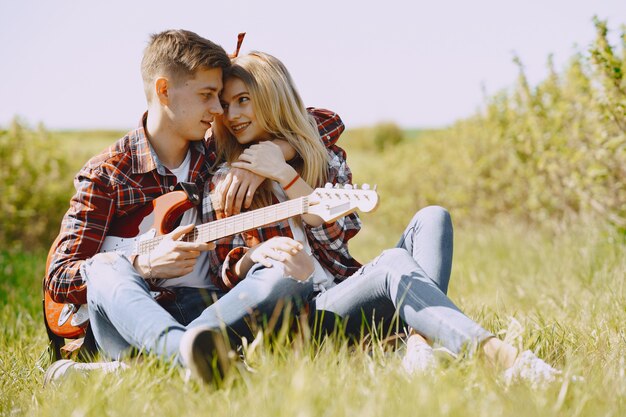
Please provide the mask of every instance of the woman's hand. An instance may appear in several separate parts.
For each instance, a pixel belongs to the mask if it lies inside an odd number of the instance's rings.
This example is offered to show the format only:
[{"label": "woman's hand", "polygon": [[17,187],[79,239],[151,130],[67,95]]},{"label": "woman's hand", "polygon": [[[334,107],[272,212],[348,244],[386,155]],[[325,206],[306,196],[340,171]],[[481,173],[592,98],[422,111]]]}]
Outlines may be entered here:
[{"label": "woman's hand", "polygon": [[303,249],[303,245],[299,242],[287,237],[275,237],[258,245],[250,250],[250,260],[254,263],[260,263],[266,267],[271,267],[272,263],[268,260],[272,259],[281,262],[286,260],[288,254],[294,255]]},{"label": "woman's hand", "polygon": [[313,259],[304,249],[303,244],[288,237],[276,237],[264,242],[253,248],[239,261],[237,274],[241,277],[245,276],[254,263],[259,263],[267,267],[272,267],[271,259],[283,263],[285,267],[285,275],[292,277],[297,280],[303,281],[310,277],[314,270]]},{"label": "woman's hand", "polygon": [[[292,199],[311,194],[313,190],[303,179],[298,176],[298,172],[286,162],[280,147],[273,142],[268,141],[255,144],[246,149],[240,156],[239,161],[231,163],[231,166],[245,169],[277,182],[284,188],[289,185],[289,189],[284,191],[288,199]],[[323,223],[322,219],[315,215],[305,214],[301,217],[306,223],[313,227],[317,227]]]},{"label": "woman's hand", "polygon": [[276,181],[283,186],[289,183],[297,173],[286,161],[282,151],[280,147],[271,141],[265,141],[253,145],[248,148],[240,155],[239,160],[231,164],[233,167],[245,169],[266,178]]}]

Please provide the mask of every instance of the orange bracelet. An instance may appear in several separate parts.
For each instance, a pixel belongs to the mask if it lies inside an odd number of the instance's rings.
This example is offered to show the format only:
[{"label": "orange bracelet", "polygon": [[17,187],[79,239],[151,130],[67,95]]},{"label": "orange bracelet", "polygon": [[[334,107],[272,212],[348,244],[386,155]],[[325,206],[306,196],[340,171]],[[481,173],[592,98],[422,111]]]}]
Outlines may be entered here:
[{"label": "orange bracelet", "polygon": [[299,174],[295,174],[297,175],[283,188],[284,190],[285,191],[289,189],[300,177]]}]

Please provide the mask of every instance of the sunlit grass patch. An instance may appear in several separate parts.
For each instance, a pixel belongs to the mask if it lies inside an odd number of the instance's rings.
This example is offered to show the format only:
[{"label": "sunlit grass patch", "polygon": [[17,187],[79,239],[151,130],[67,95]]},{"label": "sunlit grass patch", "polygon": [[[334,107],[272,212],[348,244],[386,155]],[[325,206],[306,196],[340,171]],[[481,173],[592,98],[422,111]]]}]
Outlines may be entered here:
[{"label": "sunlit grass patch", "polygon": [[499,379],[499,373],[477,358],[443,361],[432,376],[407,376],[401,368],[402,343],[397,351],[375,338],[355,345],[339,337],[317,342],[289,335],[249,340],[245,354],[253,372],[236,373],[221,389],[186,380],[182,369],[149,357],[131,363],[129,371],[108,375],[93,373],[86,376],[76,375],[53,387],[42,388],[43,372],[48,360],[41,358],[46,340],[39,309],[38,262],[36,257],[2,255],[0,269],[22,272],[3,277],[2,334],[0,341],[0,415],[118,415],[149,414],[169,416],[194,415],[239,415],[272,416],[415,415],[417,409],[423,415],[522,415],[622,415],[626,410],[625,341],[626,303],[623,283],[626,270],[626,248],[611,231],[586,224],[558,233],[501,224],[457,229],[455,255],[450,296],[469,315],[490,330],[524,349],[531,349],[569,375],[583,376],[585,381],[557,383],[544,390],[536,391],[522,383],[506,388]]}]

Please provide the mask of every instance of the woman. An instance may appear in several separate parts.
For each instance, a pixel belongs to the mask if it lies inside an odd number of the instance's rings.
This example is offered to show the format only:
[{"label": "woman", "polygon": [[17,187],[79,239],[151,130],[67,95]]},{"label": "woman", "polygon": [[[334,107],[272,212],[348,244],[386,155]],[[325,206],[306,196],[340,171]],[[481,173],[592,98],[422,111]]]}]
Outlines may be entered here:
[{"label": "woman", "polygon": [[[529,351],[519,354],[515,348],[501,341],[463,314],[445,294],[449,278],[452,250],[452,230],[449,217],[443,209],[434,207],[418,212],[407,228],[396,248],[387,250],[371,262],[354,271],[354,261],[347,250],[347,242],[358,228],[345,227],[347,223],[359,224],[354,215],[326,226],[317,216],[304,215],[279,228],[281,238],[264,239],[276,235],[260,229],[240,237],[238,242],[231,239],[228,254],[224,250],[222,275],[226,282],[235,283],[244,278],[254,265],[270,268],[277,262],[286,264],[285,273],[297,278],[314,280],[316,295],[311,307],[318,313],[325,312],[345,319],[347,332],[357,333],[364,327],[390,321],[397,313],[416,333],[408,343],[421,363],[416,368],[427,368],[432,361],[432,351],[423,338],[437,342],[457,355],[464,349],[481,352],[488,361],[505,369],[509,379],[524,377],[540,382],[553,380],[558,372]],[[340,152],[327,157],[288,72],[281,62],[268,54],[254,52],[233,60],[233,69],[225,83],[221,98],[224,114],[217,122],[214,130],[218,148],[228,164],[219,170],[213,182],[217,183],[229,166],[246,169],[267,179],[260,194],[255,196],[254,207],[271,204],[275,200],[291,199],[310,194],[314,188],[326,182],[345,182],[350,180],[344,154]],[[277,138],[285,140],[298,152],[294,162],[287,163],[277,146],[267,140]],[[214,208],[219,211],[220,203],[214,201]]]}]

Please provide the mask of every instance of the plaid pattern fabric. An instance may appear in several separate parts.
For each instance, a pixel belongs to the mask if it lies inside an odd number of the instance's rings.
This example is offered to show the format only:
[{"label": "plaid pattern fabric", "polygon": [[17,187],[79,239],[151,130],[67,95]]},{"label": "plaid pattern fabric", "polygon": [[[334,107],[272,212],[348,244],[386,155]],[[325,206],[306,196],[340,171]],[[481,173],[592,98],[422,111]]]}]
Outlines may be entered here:
[{"label": "plaid pattern fabric", "polygon": [[[361,223],[357,214],[353,213],[332,223],[311,227],[304,223],[304,228],[311,248],[318,261],[340,281],[352,275],[362,265],[349,254],[347,243],[360,229]],[[234,271],[235,264],[246,252],[248,248],[276,236],[293,237],[288,221],[285,220],[216,241],[216,249],[209,252],[211,281],[224,291],[232,288],[239,280]],[[346,152],[335,144],[344,127],[339,117],[334,113],[324,110],[315,110],[314,114],[322,138],[329,154],[328,182],[335,184],[351,184],[352,174],[346,162]],[[211,199],[211,193],[228,172],[228,166],[224,164],[220,166],[205,187],[202,209],[204,223],[222,218],[224,214],[220,207],[214,207],[214,203]]]},{"label": "plaid pattern fabric", "polygon": [[[80,274],[80,268],[83,262],[98,252],[111,225],[120,222],[154,199],[168,192],[172,191],[177,182],[176,177],[158,161],[157,155],[152,152],[143,127],[148,113],[143,116],[140,126],[130,132],[102,153],[89,160],[76,176],[74,181],[76,192],[70,202],[70,206],[63,219],[60,233],[55,242],[49,267],[44,284],[55,302],[86,303],[85,284]],[[206,162],[204,141],[197,141],[191,147],[191,156],[189,182],[195,182],[201,191],[209,175],[209,168]]]}]

